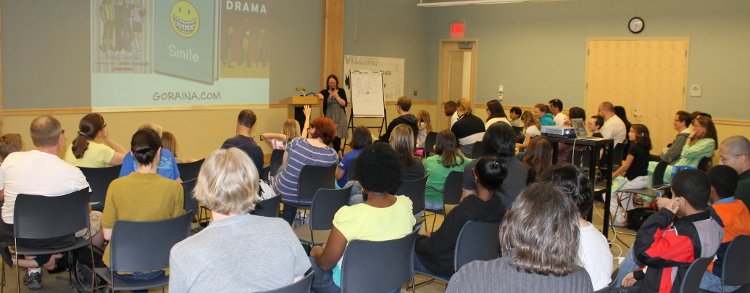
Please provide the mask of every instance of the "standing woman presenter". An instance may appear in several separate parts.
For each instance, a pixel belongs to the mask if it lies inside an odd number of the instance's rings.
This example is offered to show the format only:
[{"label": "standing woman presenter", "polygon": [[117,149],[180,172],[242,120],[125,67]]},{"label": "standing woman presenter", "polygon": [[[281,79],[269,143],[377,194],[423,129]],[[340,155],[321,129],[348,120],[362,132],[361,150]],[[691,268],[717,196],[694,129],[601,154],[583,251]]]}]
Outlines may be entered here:
[{"label": "standing woman presenter", "polygon": [[319,99],[323,100],[323,108],[324,116],[332,120],[336,127],[336,136],[332,142],[334,151],[335,150],[338,154],[340,158],[343,154],[341,147],[341,139],[344,138],[344,139],[348,138],[348,128],[345,108],[348,104],[345,90],[339,87],[339,82],[337,76],[332,74],[327,77],[327,88],[323,90],[317,95]]}]

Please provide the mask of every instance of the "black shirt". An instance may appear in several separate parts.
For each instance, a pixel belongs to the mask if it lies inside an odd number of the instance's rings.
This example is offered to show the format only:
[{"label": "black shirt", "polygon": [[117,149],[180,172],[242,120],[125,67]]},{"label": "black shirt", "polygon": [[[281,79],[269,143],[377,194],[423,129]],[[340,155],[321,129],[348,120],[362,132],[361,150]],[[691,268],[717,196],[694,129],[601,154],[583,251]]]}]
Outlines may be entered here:
[{"label": "black shirt", "polygon": [[640,176],[647,176],[648,174],[647,168],[648,168],[649,157],[649,153],[640,145],[632,143],[628,151],[628,155],[632,155],[634,158],[630,166],[626,172],[625,176],[628,180],[632,180]]}]

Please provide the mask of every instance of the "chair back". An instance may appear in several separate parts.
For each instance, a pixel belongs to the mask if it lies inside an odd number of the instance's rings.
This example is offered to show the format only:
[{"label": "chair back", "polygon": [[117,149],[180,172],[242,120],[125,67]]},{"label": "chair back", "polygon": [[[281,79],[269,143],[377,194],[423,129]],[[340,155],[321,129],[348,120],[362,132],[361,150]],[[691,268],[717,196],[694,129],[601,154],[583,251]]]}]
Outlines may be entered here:
[{"label": "chair back", "polygon": [[169,257],[171,248],[176,244],[189,236],[192,213],[186,213],[177,217],[165,220],[144,222],[119,220],[114,225],[111,238],[111,270],[131,272],[136,271],[148,271],[157,270],[169,267]]},{"label": "chair back", "polygon": [[15,238],[39,239],[58,237],[76,233],[78,231],[89,227],[89,195],[88,188],[83,189],[61,196],[46,196],[40,195],[18,194],[15,202],[14,215],[14,234]]},{"label": "chair back", "polygon": [[275,176],[277,173],[283,162],[283,158],[285,151],[285,150],[284,150],[277,149],[273,150],[271,155],[269,168],[270,170],[270,176]]},{"label": "chair back", "polygon": [[429,153],[435,153],[434,146],[436,144],[437,132],[430,132],[426,134],[425,143],[425,155],[423,156],[427,157]]},{"label": "chair back", "polygon": [[519,126],[512,126],[516,138],[519,138],[523,136],[523,127]]},{"label": "chair back", "polygon": [[199,204],[198,200],[193,197],[193,191],[195,188],[197,179],[191,179],[193,180],[186,181],[181,183],[183,188],[184,196],[184,211],[192,211],[193,216],[198,214],[199,208]]},{"label": "chair back", "polygon": [[311,287],[313,279],[314,274],[311,270],[306,273],[305,277],[301,280],[293,283],[284,287],[272,290],[261,292],[259,293],[307,293],[311,292]]},{"label": "chair back", "polygon": [[750,256],[750,250],[747,249],[750,247],[750,236],[746,235],[738,235],[731,242],[727,249],[724,259],[722,274],[723,274],[722,282],[724,286],[741,286],[750,283]]},{"label": "chair back", "polygon": [[452,171],[446,178],[444,185],[444,204],[456,205],[459,204],[462,194],[463,172],[457,171]]},{"label": "chair back", "polygon": [[[622,165],[623,155],[625,149],[628,145],[624,143],[619,143],[615,146],[613,154],[613,166],[620,166]],[[612,168],[613,171],[616,168]]]},{"label": "chair back", "polygon": [[684,293],[691,293],[700,292],[699,287],[703,277],[704,273],[709,265],[713,259],[713,257],[709,257],[705,258],[699,258],[694,261],[689,267],[686,273],[680,283],[679,292]]},{"label": "chair back", "polygon": [[662,161],[658,163],[657,164],[653,172],[652,183],[652,187],[655,187],[664,184],[663,177],[667,167],[669,163]]},{"label": "chair back", "polygon": [[89,200],[92,202],[105,202],[107,190],[111,182],[119,177],[121,166],[116,166],[101,168],[93,168],[79,167],[88,182],[91,189],[91,195]]},{"label": "chair back", "polygon": [[332,229],[332,223],[335,213],[342,207],[348,205],[351,191],[351,187],[341,189],[318,189],[312,201],[311,209],[310,222],[311,230],[328,230]]},{"label": "chair back", "polygon": [[178,163],[177,165],[180,175],[181,180],[185,181],[189,181],[197,178],[201,167],[205,159],[201,159],[194,162],[186,163]]},{"label": "chair back", "polygon": [[313,198],[318,189],[322,188],[335,189],[335,172],[337,165],[333,165],[324,167],[322,166],[318,166],[304,165],[300,173],[298,183],[298,198]]},{"label": "chair back", "polygon": [[414,271],[413,257],[415,241],[418,231],[414,231],[403,238],[385,241],[375,241],[353,240],[348,243],[343,255],[341,271],[341,288],[342,292],[380,293],[399,288],[413,277]]},{"label": "chair back", "polygon": [[608,293],[612,291],[612,289],[618,285],[616,281],[619,275],[620,268],[619,267],[614,270],[614,271],[611,276],[611,281],[609,285],[594,292],[597,293]]},{"label": "chair back", "polygon": [[712,158],[710,157],[703,157],[699,162],[698,166],[697,164],[697,169],[701,170],[705,172],[709,172],[708,171],[712,166]]},{"label": "chair back", "polygon": [[354,158],[350,163],[347,172],[347,181],[353,181],[357,180],[355,176],[355,172],[356,158]]},{"label": "chair back", "polygon": [[428,175],[427,175],[419,179],[409,180],[403,180],[398,188],[394,194],[395,195],[404,195],[408,197],[412,202],[413,214],[417,214],[425,209],[425,188]]},{"label": "chair back", "polygon": [[279,217],[279,206],[281,202],[281,196],[274,196],[274,197],[267,199],[261,201],[256,204],[254,210],[250,212],[250,214],[262,216],[267,217]]},{"label": "chair back", "polygon": [[484,151],[483,146],[481,141],[474,143],[472,149],[471,158],[478,158],[484,155]]},{"label": "chair back", "polygon": [[464,265],[475,260],[480,260],[485,261],[495,259],[500,256],[499,247],[499,223],[490,223],[469,221],[464,225],[459,234],[455,249],[454,262],[454,270],[457,271]]}]

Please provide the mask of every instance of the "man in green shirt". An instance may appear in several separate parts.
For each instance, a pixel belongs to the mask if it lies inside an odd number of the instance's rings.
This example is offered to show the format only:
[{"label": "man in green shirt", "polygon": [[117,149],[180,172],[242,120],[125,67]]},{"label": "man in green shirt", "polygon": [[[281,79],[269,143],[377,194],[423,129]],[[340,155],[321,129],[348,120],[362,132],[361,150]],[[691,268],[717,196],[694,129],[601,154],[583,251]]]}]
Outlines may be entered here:
[{"label": "man in green shirt", "polygon": [[748,156],[750,153],[750,141],[746,138],[742,136],[733,136],[723,140],[719,148],[719,153],[720,155],[719,164],[729,166],[735,169],[739,175],[738,185],[734,195],[735,199],[742,200],[750,209],[750,159]]}]

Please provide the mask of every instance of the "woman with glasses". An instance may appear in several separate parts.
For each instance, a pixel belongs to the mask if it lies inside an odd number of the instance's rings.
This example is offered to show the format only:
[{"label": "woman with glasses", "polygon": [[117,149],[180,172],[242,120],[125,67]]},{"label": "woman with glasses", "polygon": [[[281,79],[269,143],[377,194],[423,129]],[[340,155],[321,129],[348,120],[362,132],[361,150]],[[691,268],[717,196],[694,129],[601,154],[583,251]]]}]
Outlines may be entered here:
[{"label": "woman with glasses", "polygon": [[[128,151],[110,138],[107,127],[101,114],[96,113],[92,113],[83,117],[79,124],[79,129],[76,137],[73,141],[65,154],[65,161],[77,167],[100,168],[107,167],[107,165],[120,165]],[[99,140],[105,140],[110,146],[95,142]]]}]

